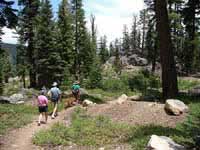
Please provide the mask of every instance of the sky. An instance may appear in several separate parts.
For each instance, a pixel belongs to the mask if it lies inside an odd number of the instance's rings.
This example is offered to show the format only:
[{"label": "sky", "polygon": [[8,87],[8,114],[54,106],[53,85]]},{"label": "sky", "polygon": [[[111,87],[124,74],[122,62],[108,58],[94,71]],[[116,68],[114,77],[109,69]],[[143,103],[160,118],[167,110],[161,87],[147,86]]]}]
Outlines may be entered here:
[{"label": "sky", "polygon": [[[97,27],[97,33],[98,37],[105,35],[107,36],[108,43],[109,42],[110,42],[117,38],[121,37],[122,35],[123,26],[126,24],[130,29],[130,27],[132,23],[132,17],[134,14],[138,14],[140,10],[144,9],[144,4],[143,0],[83,0],[83,4],[87,23],[87,27],[90,28],[90,15],[93,14],[95,15]],[[18,36],[12,33],[15,31],[6,28],[2,28],[5,33],[2,38],[3,42],[8,43],[14,43],[14,45],[17,41],[16,37]],[[61,0],[51,0],[52,5],[54,14],[56,15],[58,8],[59,2],[60,4]],[[16,9],[17,5],[17,0],[13,0],[16,2],[14,6]]]}]

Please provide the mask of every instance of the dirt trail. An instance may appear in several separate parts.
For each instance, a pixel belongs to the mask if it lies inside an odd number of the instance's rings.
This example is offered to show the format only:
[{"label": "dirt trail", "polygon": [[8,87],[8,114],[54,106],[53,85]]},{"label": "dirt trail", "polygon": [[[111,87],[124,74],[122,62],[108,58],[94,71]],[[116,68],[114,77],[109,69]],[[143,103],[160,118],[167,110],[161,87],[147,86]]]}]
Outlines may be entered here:
[{"label": "dirt trail", "polygon": [[[164,104],[160,104],[151,102],[141,102],[127,101],[120,105],[112,103],[97,105],[91,106],[86,108],[88,114],[93,116],[100,115],[108,116],[110,118],[114,121],[118,122],[127,123],[131,125],[143,125],[152,124],[166,126],[171,127],[175,127],[177,123],[185,121],[186,114],[179,116],[170,116],[165,113],[164,108]],[[35,133],[41,130],[47,129],[57,122],[63,122],[69,125],[70,119],[71,114],[76,107],[72,107],[59,113],[59,115],[55,120],[49,119],[47,124],[42,124],[41,126],[37,126],[36,120],[32,123],[24,127],[10,132],[3,140],[3,145],[0,150],[39,150],[44,148],[35,146],[32,142],[32,138]],[[74,147],[65,147],[65,149],[75,150],[79,149],[84,150],[89,148],[79,147],[80,148]],[[125,149],[128,150],[127,145]],[[112,147],[111,149],[117,149]],[[59,150],[60,148],[55,147]]]},{"label": "dirt trail", "polygon": [[4,137],[3,142],[2,140],[3,145],[0,145],[0,149],[3,150],[36,150],[41,149],[33,144],[32,142],[32,138],[35,133],[41,130],[47,129],[51,127],[54,124],[58,122],[63,122],[67,124],[70,119],[71,114],[73,111],[75,107],[71,107],[73,108],[69,108],[66,110],[64,110],[59,113],[59,116],[54,119],[51,119],[49,116],[48,123],[46,124],[41,124],[41,126],[37,126],[37,119],[34,120],[33,123],[29,124],[26,126],[22,128],[11,131],[9,134]]}]

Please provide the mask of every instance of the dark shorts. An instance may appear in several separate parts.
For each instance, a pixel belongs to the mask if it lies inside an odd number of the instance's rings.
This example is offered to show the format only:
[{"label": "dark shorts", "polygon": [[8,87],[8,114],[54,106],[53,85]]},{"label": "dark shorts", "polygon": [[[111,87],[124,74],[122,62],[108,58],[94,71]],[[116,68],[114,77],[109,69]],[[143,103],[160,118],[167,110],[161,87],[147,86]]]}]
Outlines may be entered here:
[{"label": "dark shorts", "polygon": [[72,93],[74,96],[79,94],[79,90],[72,90]]},{"label": "dark shorts", "polygon": [[54,98],[50,100],[53,101],[51,102],[58,103],[59,99],[60,98]]},{"label": "dark shorts", "polygon": [[38,108],[40,113],[47,112],[48,112],[48,106],[39,106]]}]

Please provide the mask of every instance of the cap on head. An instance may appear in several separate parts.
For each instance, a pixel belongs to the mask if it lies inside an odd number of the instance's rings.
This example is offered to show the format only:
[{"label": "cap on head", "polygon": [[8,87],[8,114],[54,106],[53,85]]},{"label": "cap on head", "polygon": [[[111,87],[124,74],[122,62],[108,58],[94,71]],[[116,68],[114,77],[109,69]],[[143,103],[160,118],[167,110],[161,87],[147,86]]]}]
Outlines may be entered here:
[{"label": "cap on head", "polygon": [[40,95],[45,95],[45,91],[43,90],[41,90],[40,93]]},{"label": "cap on head", "polygon": [[55,82],[51,85],[54,87],[56,87],[58,85],[57,82]]}]

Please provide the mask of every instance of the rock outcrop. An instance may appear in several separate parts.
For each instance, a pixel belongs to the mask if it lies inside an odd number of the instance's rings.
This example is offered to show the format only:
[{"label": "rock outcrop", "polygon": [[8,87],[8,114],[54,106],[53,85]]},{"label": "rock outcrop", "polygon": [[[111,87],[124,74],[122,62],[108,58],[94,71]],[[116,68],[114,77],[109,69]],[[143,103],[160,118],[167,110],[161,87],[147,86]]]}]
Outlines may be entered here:
[{"label": "rock outcrop", "polygon": [[166,112],[169,113],[170,113],[174,115],[180,115],[186,112],[188,112],[189,109],[187,105],[185,105],[182,101],[174,99],[169,99],[166,101],[165,108]]},{"label": "rock outcrop", "polygon": [[167,137],[163,136],[152,135],[150,141],[148,143],[146,150],[187,150],[184,148],[185,147],[176,143],[171,139]]}]

